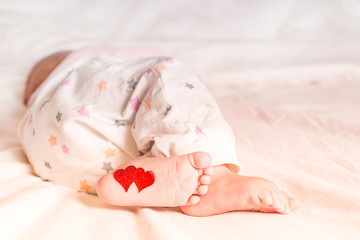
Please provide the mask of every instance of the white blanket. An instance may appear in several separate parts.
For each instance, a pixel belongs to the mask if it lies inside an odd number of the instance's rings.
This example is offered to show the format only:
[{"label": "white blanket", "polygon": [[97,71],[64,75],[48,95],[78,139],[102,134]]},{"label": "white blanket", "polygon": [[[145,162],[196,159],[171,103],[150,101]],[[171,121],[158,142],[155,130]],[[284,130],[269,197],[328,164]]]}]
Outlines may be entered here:
[{"label": "white blanket", "polygon": [[[260,1],[160,1],[94,1],[76,0],[49,1],[1,0],[0,5],[0,239],[218,239],[359,239],[360,233],[360,27],[360,6],[358,1],[298,1],[292,0]],[[236,212],[201,218],[185,216],[176,208],[149,208],[115,207],[104,204],[97,197],[46,182],[35,176],[19,144],[16,133],[17,126],[25,111],[22,99],[26,76],[36,60],[55,51],[105,43],[125,47],[152,47],[161,48],[190,65],[205,81],[217,99],[225,117],[233,128],[237,139],[237,152],[244,169],[241,174],[266,177],[301,200],[301,209],[288,215]]]}]

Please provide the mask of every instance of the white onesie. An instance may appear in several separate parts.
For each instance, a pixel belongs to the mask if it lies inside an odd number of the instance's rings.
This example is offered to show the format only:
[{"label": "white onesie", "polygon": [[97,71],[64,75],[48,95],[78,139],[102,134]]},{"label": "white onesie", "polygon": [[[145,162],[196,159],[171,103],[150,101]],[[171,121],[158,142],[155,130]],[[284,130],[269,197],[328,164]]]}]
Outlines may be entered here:
[{"label": "white onesie", "polygon": [[110,172],[129,159],[144,155],[160,157],[167,157],[199,151],[205,151],[211,155],[213,165],[228,164],[237,171],[240,167],[235,150],[235,140],[230,128],[223,118],[215,101],[198,75],[180,61],[170,57],[154,57],[130,59],[119,58],[117,54],[93,50],[80,50],[81,54],[75,51],[53,72],[37,91],[27,112],[19,127],[19,135],[25,152],[36,173],[41,177],[57,184],[69,186],[81,191],[96,194],[96,182],[103,175]]}]

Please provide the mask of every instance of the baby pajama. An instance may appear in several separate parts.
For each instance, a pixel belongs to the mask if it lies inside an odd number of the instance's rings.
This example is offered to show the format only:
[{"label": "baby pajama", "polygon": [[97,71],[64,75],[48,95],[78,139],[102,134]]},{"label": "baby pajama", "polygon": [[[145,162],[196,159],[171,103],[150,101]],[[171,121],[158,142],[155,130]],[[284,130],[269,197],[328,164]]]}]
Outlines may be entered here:
[{"label": "baby pajama", "polygon": [[235,140],[230,128],[223,118],[215,101],[200,78],[188,67],[179,60],[168,57],[154,57],[131,59],[126,59],[106,53],[92,51],[76,57],[76,52],[69,56],[65,64],[54,71],[40,87],[19,128],[19,135],[25,152],[36,173],[43,178],[57,184],[69,186],[81,191],[96,194],[95,186],[99,178],[130,159],[143,155],[159,157],[167,157],[200,151],[208,152],[211,156],[213,165],[228,164],[238,170],[239,166],[235,150]]}]

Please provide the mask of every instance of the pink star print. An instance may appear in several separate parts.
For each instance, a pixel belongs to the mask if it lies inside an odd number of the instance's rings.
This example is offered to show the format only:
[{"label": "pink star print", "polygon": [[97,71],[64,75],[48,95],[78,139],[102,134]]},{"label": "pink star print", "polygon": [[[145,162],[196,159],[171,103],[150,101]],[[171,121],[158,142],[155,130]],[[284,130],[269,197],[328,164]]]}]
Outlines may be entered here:
[{"label": "pink star print", "polygon": [[197,125],[196,126],[196,127],[194,131],[197,135],[202,134],[204,134],[202,130],[204,128],[202,128]]},{"label": "pink star print", "polygon": [[151,68],[147,70],[147,73],[148,75],[152,73],[153,71]]},{"label": "pink star print", "polygon": [[32,115],[30,115],[28,119],[28,123],[31,124],[32,122]]},{"label": "pink star print", "polygon": [[68,79],[64,80],[60,85],[61,86],[70,85],[70,80]]},{"label": "pink star print", "polygon": [[61,148],[63,152],[69,154],[69,148],[64,145],[61,147]]},{"label": "pink star print", "polygon": [[175,59],[169,58],[171,59],[167,59],[166,62],[172,64],[173,64],[174,60]]},{"label": "pink star print", "polygon": [[142,102],[138,100],[140,99],[136,96],[137,97],[133,98],[130,99],[131,107],[132,110],[136,110],[136,111],[138,110],[141,103]]},{"label": "pink star print", "polygon": [[84,107],[81,108],[81,109],[77,111],[79,114],[79,116],[84,116],[89,117],[90,112]]}]

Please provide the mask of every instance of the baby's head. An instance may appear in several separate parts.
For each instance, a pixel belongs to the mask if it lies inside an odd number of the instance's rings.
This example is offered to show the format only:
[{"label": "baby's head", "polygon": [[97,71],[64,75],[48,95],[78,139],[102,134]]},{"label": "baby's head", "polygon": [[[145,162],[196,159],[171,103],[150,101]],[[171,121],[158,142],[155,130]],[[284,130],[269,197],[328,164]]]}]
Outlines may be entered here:
[{"label": "baby's head", "polygon": [[58,52],[46,57],[38,62],[32,69],[27,79],[24,99],[25,103],[27,103],[31,95],[39,86],[49,75],[71,52],[72,51],[61,51],[63,52]]}]

